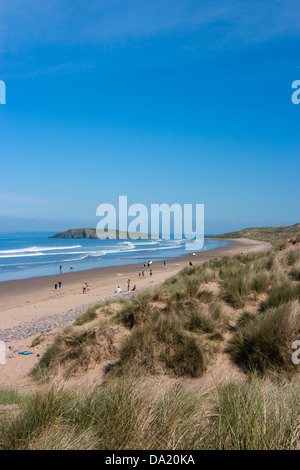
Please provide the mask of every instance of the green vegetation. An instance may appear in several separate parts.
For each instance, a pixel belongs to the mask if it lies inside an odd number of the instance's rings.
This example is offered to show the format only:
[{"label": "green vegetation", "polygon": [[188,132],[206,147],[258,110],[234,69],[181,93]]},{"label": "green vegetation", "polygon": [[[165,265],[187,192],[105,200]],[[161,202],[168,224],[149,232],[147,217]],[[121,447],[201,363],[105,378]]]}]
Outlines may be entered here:
[{"label": "green vegetation", "polygon": [[299,383],[287,384],[275,383],[265,379],[259,379],[254,376],[249,380],[241,383],[233,382],[219,386],[215,390],[205,393],[199,387],[189,388],[181,384],[169,385],[146,380],[133,380],[128,377],[106,383],[89,393],[81,393],[52,388],[24,396],[17,411],[8,410],[1,418],[0,435],[0,450],[137,450],[141,449],[158,450],[279,450],[283,449],[296,450],[299,446]]},{"label": "green vegetation", "polygon": [[195,267],[186,268],[177,275],[169,279],[161,286],[155,289],[149,289],[125,302],[118,316],[120,323],[132,330],[131,334],[124,343],[121,349],[119,362],[116,366],[116,373],[127,373],[129,369],[134,374],[156,374],[161,373],[179,376],[199,377],[206,371],[209,364],[219,348],[219,343],[223,339],[222,335],[228,327],[228,319],[219,303],[213,302],[214,296],[213,292],[202,288],[203,283],[207,284],[215,279],[216,273],[206,264]]},{"label": "green vegetation", "polygon": [[16,404],[21,402],[22,398],[18,391],[11,388],[7,388],[3,389],[0,389],[0,405]]},{"label": "green vegetation", "polygon": [[86,371],[90,367],[101,361],[117,357],[117,348],[114,340],[115,336],[115,330],[110,326],[98,325],[94,327],[86,330],[77,330],[71,327],[66,327],[61,334],[57,335],[52,345],[42,357],[37,366],[33,369],[31,373],[34,378],[38,380],[45,380],[52,374],[62,371],[65,379],[79,372]]},{"label": "green vegetation", "polygon": [[137,370],[140,374],[147,372],[152,374],[159,373],[172,373],[177,376],[184,376],[197,377],[202,375],[206,369],[206,356],[201,339],[197,339],[196,335],[188,334],[183,328],[181,322],[170,316],[161,315],[154,321],[147,322],[143,327],[137,327],[123,345],[120,354],[120,362],[117,366],[119,372],[127,373],[129,369],[134,374]]},{"label": "green vegetation", "polygon": [[[110,317],[109,322],[111,324],[113,324],[113,319],[114,313],[112,309],[111,311],[111,307],[114,302],[110,300],[97,304],[93,305],[93,306],[88,308],[83,314],[76,318],[75,323],[74,321],[74,326],[81,326],[86,324],[92,322],[98,318],[98,312],[101,311],[102,315],[107,316],[105,317]],[[123,300],[121,299],[119,300],[118,300],[117,304],[121,306],[123,304]]]},{"label": "green vegetation", "polygon": [[240,365],[245,371],[257,371],[263,374],[270,372],[281,375],[289,375],[298,372],[299,368],[291,362],[291,346],[294,340],[300,337],[300,305],[298,301],[294,301],[282,305],[278,307],[271,308],[255,316],[250,316],[239,324],[230,344],[230,351],[232,356],[236,363]]},{"label": "green vegetation", "polygon": [[96,312],[101,306],[102,305],[98,304],[87,309],[87,311],[83,313],[83,314],[76,318],[74,325],[79,326],[80,326],[88,322],[92,321],[97,318],[97,314]]}]

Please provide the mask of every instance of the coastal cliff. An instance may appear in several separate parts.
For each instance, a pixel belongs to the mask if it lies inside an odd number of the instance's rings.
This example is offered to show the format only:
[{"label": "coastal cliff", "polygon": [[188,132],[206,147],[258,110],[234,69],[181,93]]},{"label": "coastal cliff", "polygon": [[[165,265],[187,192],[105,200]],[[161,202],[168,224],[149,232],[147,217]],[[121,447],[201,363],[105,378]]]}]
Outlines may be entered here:
[{"label": "coastal cliff", "polygon": [[149,239],[150,237],[148,234],[132,232],[128,232],[116,230],[117,231],[111,230],[107,230],[102,237],[97,236],[96,229],[90,228],[80,228],[76,229],[70,229],[66,231],[60,232],[48,238],[74,239],[97,239],[101,238],[106,239],[113,238],[122,239],[126,239],[130,238],[135,239],[141,238],[142,239]]}]

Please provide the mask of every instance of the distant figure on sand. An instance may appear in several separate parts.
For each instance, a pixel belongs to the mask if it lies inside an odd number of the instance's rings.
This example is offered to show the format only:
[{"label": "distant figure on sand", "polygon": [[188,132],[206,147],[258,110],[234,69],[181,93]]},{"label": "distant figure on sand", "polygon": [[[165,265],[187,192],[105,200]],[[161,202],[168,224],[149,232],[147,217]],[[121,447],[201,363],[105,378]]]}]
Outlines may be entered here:
[{"label": "distant figure on sand", "polygon": [[58,281],[60,282],[58,284],[60,289],[62,286],[62,281]]},{"label": "distant figure on sand", "polygon": [[115,292],[116,293],[121,293],[122,291],[119,285]]},{"label": "distant figure on sand", "polygon": [[143,270],[142,273],[143,278],[145,274]]},{"label": "distant figure on sand", "polygon": [[84,283],[86,284],[86,288],[87,292],[90,292],[90,284],[88,283]]},{"label": "distant figure on sand", "polygon": [[152,276],[152,268],[150,271],[150,276]]},{"label": "distant figure on sand", "polygon": [[132,291],[136,291],[136,285],[134,285]]},{"label": "distant figure on sand", "polygon": [[130,291],[130,279],[128,279],[127,284],[127,290]]},{"label": "distant figure on sand", "polygon": [[87,288],[86,283],[84,283],[82,289],[83,287],[83,294],[86,293]]},{"label": "distant figure on sand", "polygon": [[164,261],[164,266],[166,266],[166,261]]},{"label": "distant figure on sand", "polygon": [[55,291],[57,289],[58,285],[57,281],[55,281],[54,285]]}]

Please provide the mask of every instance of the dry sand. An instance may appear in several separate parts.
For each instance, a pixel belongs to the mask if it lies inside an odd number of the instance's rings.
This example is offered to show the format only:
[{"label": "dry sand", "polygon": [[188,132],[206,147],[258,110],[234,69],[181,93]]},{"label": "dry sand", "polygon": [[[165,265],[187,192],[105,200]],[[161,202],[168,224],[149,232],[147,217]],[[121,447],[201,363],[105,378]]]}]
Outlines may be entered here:
[{"label": "dry sand", "polygon": [[[115,267],[94,269],[86,271],[68,273],[57,276],[48,276],[0,283],[0,342],[4,337],[8,329],[17,329],[21,332],[23,327],[35,321],[41,321],[45,318],[53,317],[53,328],[55,328],[57,315],[64,315],[79,308],[84,310],[92,303],[99,302],[109,298],[119,298],[120,294],[113,293],[118,285],[125,292],[127,288],[127,280],[131,279],[131,288],[135,284],[138,291],[145,288],[161,284],[165,279],[187,266],[190,260],[195,264],[202,263],[215,257],[230,256],[237,254],[263,251],[272,247],[269,243],[245,239],[230,240],[231,245],[204,252],[198,253],[194,256],[188,255],[167,262],[165,267],[161,261],[152,263],[151,268],[154,274],[150,276],[148,267],[144,268],[143,264],[136,264]],[[35,330],[32,335],[18,340],[5,341],[6,359],[5,364],[0,364],[0,386],[28,387],[30,383],[26,375],[37,362],[48,344],[39,345],[35,348],[31,347],[32,341],[37,335]],[[82,294],[82,286],[84,282],[89,282],[91,287],[90,293]],[[62,288],[55,290],[54,285],[55,280],[62,280]],[[34,354],[22,355],[18,353],[27,349]],[[145,277],[139,277],[139,271],[145,270]]]}]

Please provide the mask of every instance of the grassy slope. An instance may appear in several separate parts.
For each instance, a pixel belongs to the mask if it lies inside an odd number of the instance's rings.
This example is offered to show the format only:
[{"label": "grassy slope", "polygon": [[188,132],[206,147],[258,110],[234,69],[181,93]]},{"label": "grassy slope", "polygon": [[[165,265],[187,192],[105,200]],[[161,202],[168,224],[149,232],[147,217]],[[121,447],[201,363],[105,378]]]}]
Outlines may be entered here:
[{"label": "grassy slope", "polygon": [[284,245],[289,240],[293,240],[298,239],[300,242],[300,222],[292,226],[270,227],[246,228],[242,230],[218,235],[214,238],[247,238],[269,242],[276,246]]},{"label": "grassy slope", "polygon": [[[106,383],[87,394],[57,390],[50,385],[33,395],[21,397],[10,391],[2,391],[4,411],[0,424],[0,448],[8,449],[221,449],[299,449],[299,414],[298,399],[300,388],[298,368],[291,360],[293,341],[300,338],[300,249],[291,245],[291,250],[279,251],[274,248],[268,252],[213,260],[201,265],[186,268],[157,288],[147,290],[116,306],[108,304],[96,311],[90,312],[63,333],[54,337],[53,343],[32,374],[38,381],[63,372],[66,378],[82,374],[104,360],[110,360],[113,366],[106,375]],[[245,373],[246,380],[219,385],[209,392],[201,389],[202,376],[213,369],[225,346],[230,359]],[[267,232],[275,244],[290,230],[281,227],[277,229],[259,229]],[[259,238],[250,233],[245,230],[244,237]],[[123,340],[118,342],[121,331]]]}]

